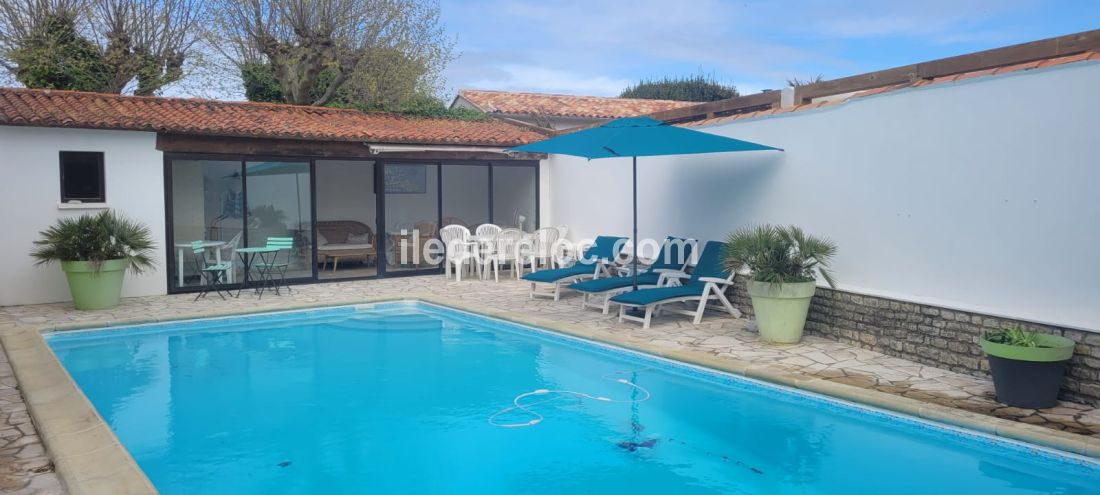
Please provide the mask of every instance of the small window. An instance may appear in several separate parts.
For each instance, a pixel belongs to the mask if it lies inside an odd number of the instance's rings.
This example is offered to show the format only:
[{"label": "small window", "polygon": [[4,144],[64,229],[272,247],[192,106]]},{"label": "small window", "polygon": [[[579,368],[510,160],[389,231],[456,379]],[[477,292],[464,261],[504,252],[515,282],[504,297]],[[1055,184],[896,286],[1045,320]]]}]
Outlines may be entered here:
[{"label": "small window", "polygon": [[61,151],[60,158],[61,202],[101,203],[105,203],[104,152],[89,152]]}]

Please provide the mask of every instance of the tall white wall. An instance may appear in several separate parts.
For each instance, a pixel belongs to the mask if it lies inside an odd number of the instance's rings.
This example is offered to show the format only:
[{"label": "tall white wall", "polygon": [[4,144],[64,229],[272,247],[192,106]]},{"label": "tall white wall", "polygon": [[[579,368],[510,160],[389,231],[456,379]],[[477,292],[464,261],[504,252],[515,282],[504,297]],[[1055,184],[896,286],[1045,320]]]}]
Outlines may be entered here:
[{"label": "tall white wall", "polygon": [[[761,223],[799,224],[811,233],[832,237],[840,246],[834,265],[842,289],[1095,330],[1100,328],[1100,195],[1100,63],[1083,62],[1059,67],[940,84],[857,99],[840,106],[709,126],[701,130],[783,148],[787,151],[639,158],[640,236],[658,238],[671,234],[718,240],[739,227]],[[631,217],[629,159],[587,161],[555,155],[548,160],[552,221],[571,225],[572,239],[604,233],[629,234]]]},{"label": "tall white wall", "polygon": [[0,270],[5,280],[0,286],[0,305],[71,301],[65,278],[59,266],[35,266],[29,254],[39,233],[60,218],[100,210],[60,209],[59,151],[103,151],[105,155],[106,195],[108,206],[148,225],[158,243],[153,255],[158,266],[139,277],[127,277],[123,287],[123,296],[164,294],[166,290],[164,183],[162,154],[155,149],[155,133],[0,126],[0,173],[3,177],[3,193],[0,197]]}]

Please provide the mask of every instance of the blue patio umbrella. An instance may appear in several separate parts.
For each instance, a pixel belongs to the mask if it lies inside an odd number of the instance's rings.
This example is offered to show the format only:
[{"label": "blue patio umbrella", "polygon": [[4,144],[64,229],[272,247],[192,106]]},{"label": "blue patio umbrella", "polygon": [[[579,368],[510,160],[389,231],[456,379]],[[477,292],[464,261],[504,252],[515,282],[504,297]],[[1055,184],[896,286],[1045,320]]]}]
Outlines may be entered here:
[{"label": "blue patio umbrella", "polygon": [[632,157],[633,185],[633,289],[637,291],[637,247],[638,243],[637,220],[637,157],[749,151],[782,151],[782,149],[679,127],[645,116],[612,120],[599,126],[582,130],[513,148],[510,151],[570,155],[590,159]]}]

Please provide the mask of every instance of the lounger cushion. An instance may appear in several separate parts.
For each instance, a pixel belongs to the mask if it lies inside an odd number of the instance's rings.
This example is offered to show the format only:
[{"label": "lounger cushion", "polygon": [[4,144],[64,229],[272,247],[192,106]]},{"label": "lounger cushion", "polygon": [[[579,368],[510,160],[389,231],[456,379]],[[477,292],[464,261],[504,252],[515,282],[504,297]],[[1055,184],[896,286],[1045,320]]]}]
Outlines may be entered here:
[{"label": "lounger cushion", "polygon": [[687,239],[670,236],[665,239],[653,264],[648,268],[652,269],[663,269],[680,270],[685,264],[686,260],[690,259],[693,249],[694,241]]},{"label": "lounger cushion", "polygon": [[542,270],[527,274],[522,277],[525,280],[530,282],[553,283],[569,278],[574,277],[594,274],[597,266],[593,264],[578,263],[573,266],[566,268]]},{"label": "lounger cushion", "polygon": [[[574,283],[569,286],[570,289],[588,293],[600,293],[613,290],[632,287],[633,283],[633,276],[623,276],[621,277],[609,277],[583,281]],[[638,285],[657,285],[660,275],[659,273],[645,273],[638,276]]]},{"label": "lounger cushion", "polygon": [[651,288],[642,290],[625,292],[617,295],[611,298],[612,302],[630,305],[643,306],[658,303],[666,300],[684,297],[701,297],[705,288],[706,283],[691,283],[680,286]]},{"label": "lounger cushion", "polygon": [[716,241],[708,241],[705,245],[698,261],[692,273],[693,275],[691,281],[696,282],[700,277],[725,278],[729,276],[729,271],[724,265],[723,258],[726,245],[722,242]]}]

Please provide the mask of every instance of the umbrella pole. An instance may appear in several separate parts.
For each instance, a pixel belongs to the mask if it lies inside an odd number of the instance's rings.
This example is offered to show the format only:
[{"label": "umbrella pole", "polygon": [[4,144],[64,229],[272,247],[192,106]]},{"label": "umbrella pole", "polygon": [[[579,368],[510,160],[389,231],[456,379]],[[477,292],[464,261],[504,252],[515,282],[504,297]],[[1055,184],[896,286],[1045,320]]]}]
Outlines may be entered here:
[{"label": "umbrella pole", "polygon": [[637,186],[637,156],[632,157],[633,191],[633,241],[632,245],[633,249],[632,264],[633,283],[632,284],[634,292],[638,290],[638,235],[638,209]]}]

